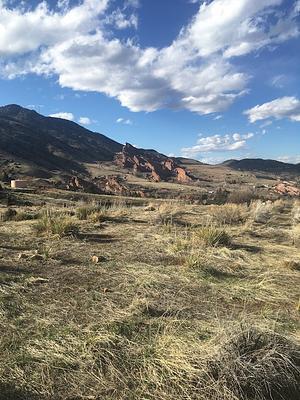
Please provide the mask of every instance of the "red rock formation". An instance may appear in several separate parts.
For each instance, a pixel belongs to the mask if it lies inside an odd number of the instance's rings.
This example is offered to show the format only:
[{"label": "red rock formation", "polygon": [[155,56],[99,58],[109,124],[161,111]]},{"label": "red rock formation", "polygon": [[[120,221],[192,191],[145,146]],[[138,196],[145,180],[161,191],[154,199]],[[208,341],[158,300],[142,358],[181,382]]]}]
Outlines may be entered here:
[{"label": "red rock formation", "polygon": [[173,171],[176,167],[176,166],[173,160],[169,159],[165,161],[164,164],[165,168],[169,170],[169,171]]},{"label": "red rock formation", "polygon": [[160,182],[162,180],[160,175],[154,170],[153,170],[151,174],[151,180],[153,180],[155,182]]},{"label": "red rock formation", "polygon": [[294,197],[299,197],[300,195],[300,189],[296,187],[293,183],[284,181],[279,183],[274,187],[274,191],[279,194]]},{"label": "red rock formation", "polygon": [[114,176],[103,176],[97,179],[96,184],[97,186],[102,192],[110,194],[124,194],[124,195],[128,194],[128,189],[122,177],[113,175]]},{"label": "red rock formation", "polygon": [[74,190],[74,191],[78,190],[89,191],[91,190],[91,186],[93,186],[93,184],[80,178],[77,176],[73,176],[70,180],[66,187],[67,187],[68,190]]},{"label": "red rock formation", "polygon": [[181,183],[188,183],[193,181],[193,177],[183,168],[178,166],[173,159],[171,159],[161,154],[151,150],[138,149],[131,145],[126,143],[121,153],[118,153],[114,160],[116,164],[123,168],[133,169],[135,173],[139,172],[148,174],[149,179],[155,182],[174,180]]},{"label": "red rock formation", "polygon": [[178,182],[185,183],[192,182],[193,180],[187,173],[187,172],[184,168],[178,167],[174,169],[175,170],[177,174],[177,178]]}]

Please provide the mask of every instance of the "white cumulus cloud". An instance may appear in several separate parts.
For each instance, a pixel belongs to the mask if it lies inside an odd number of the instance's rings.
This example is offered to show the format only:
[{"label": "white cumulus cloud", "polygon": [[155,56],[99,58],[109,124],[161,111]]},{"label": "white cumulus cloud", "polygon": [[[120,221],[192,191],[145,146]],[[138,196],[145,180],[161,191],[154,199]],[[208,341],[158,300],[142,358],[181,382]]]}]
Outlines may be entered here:
[{"label": "white cumulus cloud", "polygon": [[194,157],[201,153],[213,152],[232,151],[238,150],[243,148],[246,146],[247,140],[253,138],[254,134],[250,133],[244,134],[235,133],[223,135],[217,134],[210,136],[204,136],[200,135],[195,146],[180,149],[184,157]]},{"label": "white cumulus cloud", "polygon": [[135,0],[127,0],[122,9],[118,8],[113,11],[108,7],[114,4],[111,0],[82,0],[79,4],[70,6],[71,2],[61,0],[56,9],[50,9],[45,0],[35,8],[18,7],[9,7],[6,1],[0,0],[0,76],[10,78],[29,73],[58,76],[58,81],[61,86],[80,91],[90,91],[103,93],[110,97],[118,99],[122,105],[135,112],[140,111],[149,112],[164,108],[189,110],[201,114],[225,111],[239,96],[247,93],[246,87],[250,77],[234,65],[230,58],[251,53],[270,45],[276,45],[299,35],[299,29],[296,21],[298,6],[279,14],[277,8],[284,0],[216,0],[209,2],[202,2],[197,13],[170,45],[163,48],[141,47],[135,39],[120,40],[106,27],[108,23],[118,29],[137,26],[137,17],[126,10],[129,6],[138,8],[139,2]]},{"label": "white cumulus cloud", "polygon": [[279,98],[261,105],[257,105],[249,110],[245,111],[245,113],[248,117],[250,122],[253,123],[260,120],[264,120],[270,118],[280,119],[287,118],[293,121],[300,121],[300,100],[295,97],[289,97],[285,97]]},{"label": "white cumulus cloud", "polygon": [[72,121],[74,121],[74,115],[72,113],[68,112],[57,112],[59,113],[50,114],[49,117],[58,118],[67,120]]},{"label": "white cumulus cloud", "polygon": [[92,122],[90,118],[86,117],[80,117],[78,121],[80,124],[85,125],[90,125]]},{"label": "white cumulus cloud", "polygon": [[132,125],[132,121],[130,119],[118,118],[116,121],[116,123],[120,124],[131,125]]},{"label": "white cumulus cloud", "polygon": [[115,9],[111,14],[106,17],[105,22],[106,24],[115,26],[118,29],[123,30],[121,29],[126,29],[132,27],[136,29],[137,29],[138,25],[138,19],[137,15],[133,14],[129,16],[128,16],[119,8]]}]

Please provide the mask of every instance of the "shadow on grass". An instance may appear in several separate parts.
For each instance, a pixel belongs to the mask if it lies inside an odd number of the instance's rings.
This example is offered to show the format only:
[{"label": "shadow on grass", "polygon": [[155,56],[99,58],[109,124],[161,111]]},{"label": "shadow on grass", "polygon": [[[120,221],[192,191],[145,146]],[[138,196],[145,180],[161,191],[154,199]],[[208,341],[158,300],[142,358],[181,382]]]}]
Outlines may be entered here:
[{"label": "shadow on grass", "polygon": [[83,240],[87,242],[108,243],[110,243],[118,241],[117,239],[110,235],[93,233],[79,233],[77,236],[77,238]]},{"label": "shadow on grass", "polygon": [[22,267],[6,265],[0,265],[0,273],[13,274],[21,274],[19,273],[26,274],[33,274],[31,273],[35,270],[31,268],[26,268]]},{"label": "shadow on grass", "polygon": [[42,400],[41,396],[37,397],[37,396],[22,389],[18,389],[11,384],[0,383],[0,400]]},{"label": "shadow on grass", "polygon": [[252,245],[241,244],[233,243],[230,246],[231,249],[236,250],[244,250],[251,253],[255,254],[258,253],[262,251],[261,247]]},{"label": "shadow on grass", "polygon": [[31,250],[31,247],[29,246],[24,246],[20,245],[16,246],[5,244],[1,244],[0,247],[1,248],[9,250],[20,251],[26,251]]}]

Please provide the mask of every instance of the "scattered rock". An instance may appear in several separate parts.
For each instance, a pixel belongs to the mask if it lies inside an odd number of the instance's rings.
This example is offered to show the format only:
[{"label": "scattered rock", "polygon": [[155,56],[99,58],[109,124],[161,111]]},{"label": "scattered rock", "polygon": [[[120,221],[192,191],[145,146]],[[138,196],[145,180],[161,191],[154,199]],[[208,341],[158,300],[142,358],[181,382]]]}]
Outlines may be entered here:
[{"label": "scattered rock", "polygon": [[29,254],[23,253],[19,253],[18,258],[18,259],[22,260],[20,259],[27,259],[31,256]]},{"label": "scattered rock", "polygon": [[93,263],[97,264],[98,262],[99,264],[99,257],[97,256],[92,256],[92,259],[91,259]]},{"label": "scattered rock", "polygon": [[32,277],[27,280],[28,285],[29,284],[34,285],[44,284],[48,282],[50,280],[40,277]]},{"label": "scattered rock", "polygon": [[144,210],[148,212],[149,211],[154,211],[157,209],[153,206],[150,206],[150,205],[146,207],[145,208]]},{"label": "scattered rock", "polygon": [[94,256],[96,255],[92,256],[91,260],[94,264],[98,264],[98,263],[106,261],[106,258],[103,256]]}]

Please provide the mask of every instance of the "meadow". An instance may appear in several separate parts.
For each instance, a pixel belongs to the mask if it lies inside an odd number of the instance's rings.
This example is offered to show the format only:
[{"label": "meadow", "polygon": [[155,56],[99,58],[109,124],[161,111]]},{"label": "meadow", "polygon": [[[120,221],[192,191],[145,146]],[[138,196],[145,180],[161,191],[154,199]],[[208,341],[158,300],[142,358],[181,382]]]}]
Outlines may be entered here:
[{"label": "meadow", "polygon": [[300,301],[300,202],[289,199],[266,202],[257,199],[249,204],[198,205],[172,200],[137,200],[81,194],[77,195],[59,191],[40,194],[17,193],[9,206],[2,204],[0,211],[0,400],[169,400],[173,399],[226,400],[295,400],[299,398],[300,384],[299,319]]}]

